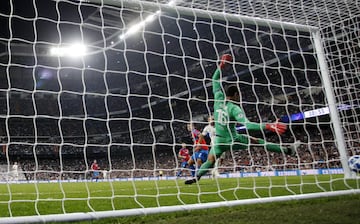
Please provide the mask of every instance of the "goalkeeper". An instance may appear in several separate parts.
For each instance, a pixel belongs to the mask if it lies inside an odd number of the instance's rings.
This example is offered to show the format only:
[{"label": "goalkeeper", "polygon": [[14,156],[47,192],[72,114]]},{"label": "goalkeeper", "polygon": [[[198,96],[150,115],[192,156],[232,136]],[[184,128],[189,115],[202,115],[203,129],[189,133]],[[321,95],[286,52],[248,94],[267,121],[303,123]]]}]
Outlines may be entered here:
[{"label": "goalkeeper", "polygon": [[220,78],[221,78],[221,71],[228,66],[229,66],[232,61],[232,55],[226,54],[221,57],[220,65],[214,73],[212,79],[212,87],[215,100],[214,103],[214,110],[215,128],[216,134],[214,147],[210,150],[207,161],[203,163],[198,172],[196,178],[190,179],[185,181],[185,184],[192,184],[198,181],[201,177],[207,173],[209,169],[213,168],[217,157],[218,159],[225,151],[232,150],[247,150],[250,144],[256,144],[264,146],[269,151],[287,154],[293,156],[299,144],[299,142],[294,143],[291,147],[283,147],[278,144],[269,143],[262,139],[236,133],[235,123],[239,123],[245,126],[247,130],[267,130],[282,135],[287,129],[287,125],[278,122],[263,124],[251,122],[245,117],[245,114],[238,104],[241,100],[241,96],[237,85],[230,85],[225,88],[225,94],[222,90]]}]

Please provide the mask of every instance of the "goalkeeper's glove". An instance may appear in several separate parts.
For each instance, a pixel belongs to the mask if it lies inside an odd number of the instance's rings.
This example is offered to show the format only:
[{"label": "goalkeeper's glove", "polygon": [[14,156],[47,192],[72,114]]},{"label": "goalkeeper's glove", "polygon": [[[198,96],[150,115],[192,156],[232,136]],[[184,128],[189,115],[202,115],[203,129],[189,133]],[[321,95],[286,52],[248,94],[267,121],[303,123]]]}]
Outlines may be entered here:
[{"label": "goalkeeper's glove", "polygon": [[265,129],[269,131],[274,132],[280,135],[281,135],[286,132],[287,128],[287,126],[283,123],[275,122],[277,123],[269,123],[265,125]]},{"label": "goalkeeper's glove", "polygon": [[221,70],[222,69],[226,67],[225,66],[232,62],[233,59],[231,55],[229,54],[223,54],[225,55],[221,55],[223,56],[221,57],[219,66]]}]

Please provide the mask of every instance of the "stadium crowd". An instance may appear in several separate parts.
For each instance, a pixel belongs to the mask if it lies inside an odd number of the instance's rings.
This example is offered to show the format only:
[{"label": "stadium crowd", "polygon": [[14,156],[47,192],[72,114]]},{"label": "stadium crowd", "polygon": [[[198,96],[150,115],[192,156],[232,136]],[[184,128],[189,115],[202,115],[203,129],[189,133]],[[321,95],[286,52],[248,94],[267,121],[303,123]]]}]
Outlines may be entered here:
[{"label": "stadium crowd", "polygon": [[[10,163],[18,162],[20,168],[27,180],[80,179],[88,179],[92,177],[90,166],[92,160],[96,158],[101,170],[106,170],[109,178],[145,177],[158,175],[160,170],[166,175],[172,176],[180,168],[177,153],[182,142],[187,143],[188,147],[192,150],[192,140],[186,126],[190,118],[188,113],[181,113],[174,108],[191,108],[192,118],[197,120],[196,126],[200,129],[206,125],[206,119],[211,107],[211,102],[200,101],[189,103],[178,101],[172,108],[174,119],[166,119],[162,122],[148,121],[141,120],[142,114],[138,113],[132,119],[116,120],[119,122],[88,122],[83,119],[76,120],[64,117],[64,120],[46,119],[39,120],[15,118],[9,120],[7,128],[0,130],[3,136],[9,131],[11,138],[11,144],[3,146],[1,154],[1,164],[6,165],[9,159]],[[249,150],[228,152],[220,170],[222,172],[234,172],[267,171],[271,170],[333,168],[341,167],[337,148],[334,142],[333,133],[326,118],[324,122],[320,118],[308,123],[300,122],[291,123],[290,130],[284,136],[270,135],[264,137],[273,142],[291,143],[296,139],[304,143],[298,151],[298,156],[292,157],[268,152],[260,147],[253,147]],[[277,115],[282,114],[286,103],[280,101],[275,105],[259,104],[253,105],[250,100],[243,108],[251,121],[262,122],[275,120]],[[310,95],[304,92],[299,92],[301,102],[297,106],[293,104],[294,112],[310,108],[311,102],[320,103],[323,99],[322,93],[315,95]],[[168,111],[165,106],[154,109],[156,116],[166,118]],[[359,150],[359,144],[355,143],[349,148]],[[6,143],[8,139],[3,137],[2,142]],[[251,133],[255,135],[263,135],[263,133]],[[288,97],[293,99],[292,94]]]},{"label": "stadium crowd", "polygon": [[[131,90],[110,89],[111,97],[100,91],[82,94],[80,90],[76,93],[49,91],[32,93],[12,91],[8,100],[5,92],[0,92],[0,115],[13,115],[8,118],[1,118],[0,132],[2,147],[0,154],[0,165],[17,163],[27,180],[78,179],[92,179],[90,165],[93,160],[97,160],[101,170],[106,170],[110,178],[142,177],[157,176],[161,170],[164,175],[174,175],[179,168],[179,161],[177,154],[183,142],[192,150],[192,139],[186,125],[192,120],[200,131],[207,123],[206,119],[212,112],[213,104],[210,87],[194,89],[189,89],[193,80],[189,80],[187,85],[178,85],[179,79],[174,78],[168,82],[148,81],[144,84],[135,85]],[[220,172],[242,172],[293,169],[341,168],[341,165],[332,130],[327,115],[323,117],[291,122],[289,130],[281,137],[275,134],[261,133],[251,133],[251,135],[260,136],[272,142],[288,144],[298,140],[304,143],[299,148],[297,156],[293,157],[267,152],[263,148],[255,146],[248,150],[227,152]],[[288,80],[283,80],[277,71],[268,72],[273,84],[255,85],[243,84],[240,88],[243,98],[242,106],[248,119],[254,122],[273,122],[287,115],[325,107],[325,100],[319,76],[309,69],[306,73],[296,70],[294,76]],[[359,139],[359,134],[350,127],[344,131],[348,139],[347,143],[350,154],[360,154],[360,144],[353,139]],[[170,84],[172,97],[166,92]],[[306,85],[291,85],[295,81]],[[23,88],[31,90],[32,86]]]}]

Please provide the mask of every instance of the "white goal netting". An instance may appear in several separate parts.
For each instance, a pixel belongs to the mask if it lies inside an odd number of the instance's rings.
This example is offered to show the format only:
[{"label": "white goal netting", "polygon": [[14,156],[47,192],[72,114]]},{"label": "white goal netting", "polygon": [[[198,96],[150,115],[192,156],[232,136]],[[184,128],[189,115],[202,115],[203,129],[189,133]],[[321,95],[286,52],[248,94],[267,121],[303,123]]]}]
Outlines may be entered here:
[{"label": "white goal netting", "polygon": [[[139,214],[146,209],[199,204],[206,202],[237,202],[247,198],[267,199],[285,195],[298,196],[316,193],[327,193],[359,190],[359,180],[347,178],[356,176],[347,166],[347,156],[360,154],[360,40],[360,4],[356,1],[228,1],[183,0],[159,1],[96,0],[80,1],[29,1],[12,0],[0,2],[0,137],[1,141],[0,164],[0,217],[28,216],[32,217],[80,212],[119,211],[139,208]],[[241,124],[237,124],[237,133],[258,137],[285,147],[296,141],[302,141],[295,156],[271,152],[258,145],[239,151],[225,152],[214,178],[210,171],[200,182],[190,186],[184,185],[184,180],[191,178],[189,166],[178,176],[182,164],[178,154],[183,142],[192,153],[194,141],[187,126],[191,122],[200,132],[208,124],[207,119],[213,112],[212,76],[222,54],[232,54],[234,63],[222,75],[222,85],[237,84],[242,96],[241,107],[249,121],[263,124],[281,121],[289,128],[282,136],[262,130],[254,131],[248,130]],[[210,138],[205,135],[205,139],[210,146]],[[74,218],[84,219],[81,215]]]}]

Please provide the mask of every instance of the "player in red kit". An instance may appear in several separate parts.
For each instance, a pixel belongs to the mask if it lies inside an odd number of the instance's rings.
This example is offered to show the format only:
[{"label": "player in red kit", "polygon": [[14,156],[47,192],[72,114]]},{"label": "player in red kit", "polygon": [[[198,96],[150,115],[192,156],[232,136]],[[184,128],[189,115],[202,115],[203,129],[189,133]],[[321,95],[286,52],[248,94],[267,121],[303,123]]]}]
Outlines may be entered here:
[{"label": "player in red kit", "polygon": [[[188,161],[190,160],[191,156],[189,149],[188,150],[185,143],[182,143],[182,148],[179,150],[178,157],[179,158],[181,162],[180,169],[176,175],[178,177],[180,177],[181,176],[183,171],[188,165]],[[193,174],[192,176],[194,176]]]},{"label": "player in red kit", "polygon": [[188,127],[188,131],[191,131],[191,135],[193,139],[194,144],[193,149],[194,147],[194,152],[189,161],[188,162],[189,166],[194,165],[196,162],[196,165],[198,168],[207,160],[209,148],[207,144],[205,139],[203,138],[200,139],[201,132],[199,130],[195,128],[193,124],[188,124],[187,129]]},{"label": "player in red kit", "polygon": [[92,178],[97,180],[99,177],[99,170],[100,168],[98,164],[97,165],[97,160],[94,160],[90,167],[92,172]]}]

